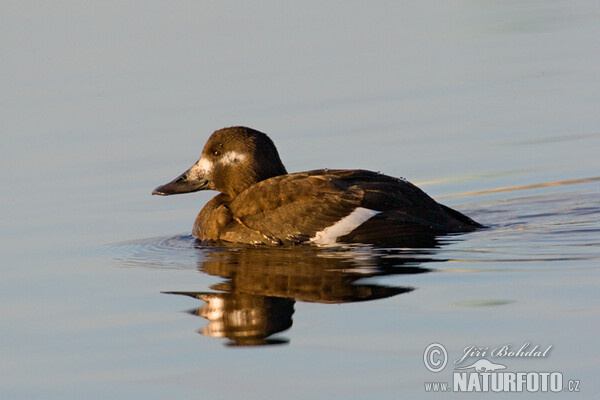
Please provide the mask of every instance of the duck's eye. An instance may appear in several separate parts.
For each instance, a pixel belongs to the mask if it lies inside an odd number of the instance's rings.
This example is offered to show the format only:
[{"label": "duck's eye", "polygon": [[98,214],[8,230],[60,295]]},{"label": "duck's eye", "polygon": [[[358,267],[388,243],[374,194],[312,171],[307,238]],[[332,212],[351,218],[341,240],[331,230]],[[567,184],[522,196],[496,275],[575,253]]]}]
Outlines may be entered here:
[{"label": "duck's eye", "polygon": [[219,150],[215,150],[212,152],[213,156],[218,157],[221,155],[221,151]]}]

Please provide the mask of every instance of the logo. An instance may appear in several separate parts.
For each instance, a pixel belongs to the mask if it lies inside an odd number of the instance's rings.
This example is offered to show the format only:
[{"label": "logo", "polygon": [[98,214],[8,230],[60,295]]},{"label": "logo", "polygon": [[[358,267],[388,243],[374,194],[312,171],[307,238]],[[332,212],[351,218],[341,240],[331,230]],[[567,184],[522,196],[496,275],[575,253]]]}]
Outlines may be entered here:
[{"label": "logo", "polygon": [[478,372],[492,372],[497,370],[506,369],[506,366],[501,364],[495,364],[486,359],[481,359],[469,366],[459,368],[455,368],[455,370],[464,370],[474,368]]},{"label": "logo", "polygon": [[[578,392],[580,381],[576,379],[563,380],[563,372],[549,370],[543,371],[509,371],[510,359],[516,359],[547,358],[553,346],[542,347],[538,345],[532,346],[527,342],[517,348],[510,344],[504,345],[492,348],[486,347],[468,346],[463,349],[461,356],[454,361],[455,368],[452,372],[452,382],[425,382],[425,391],[430,392]],[[423,359],[425,366],[429,371],[437,373],[443,371],[447,364],[448,358],[448,351],[441,343],[432,343],[424,350]],[[500,359],[501,363],[495,359]]]}]

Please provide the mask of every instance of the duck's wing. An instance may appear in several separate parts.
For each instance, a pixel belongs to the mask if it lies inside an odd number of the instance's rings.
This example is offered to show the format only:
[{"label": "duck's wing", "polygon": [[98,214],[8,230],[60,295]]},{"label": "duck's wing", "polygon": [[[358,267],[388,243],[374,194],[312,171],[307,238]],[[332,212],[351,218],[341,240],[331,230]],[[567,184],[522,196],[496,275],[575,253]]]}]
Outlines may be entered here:
[{"label": "duck's wing", "polygon": [[[312,171],[274,177],[257,183],[239,195],[229,206],[233,219],[243,228],[260,233],[267,243],[298,243],[307,241],[317,233],[334,224],[350,214],[362,203],[362,191],[350,187],[333,174],[326,171]],[[221,237],[225,240],[232,240],[241,228],[234,228],[228,237]]]},{"label": "duck's wing", "polygon": [[[406,181],[373,172],[361,170],[318,170],[275,177],[258,183],[239,195],[229,206],[235,223],[222,239],[236,241],[242,230],[249,230],[264,238],[264,243],[297,243],[310,240],[323,243],[338,240],[354,242],[361,238],[366,242],[369,236],[380,236],[399,232],[405,236],[415,233],[441,231],[451,218],[440,205],[415,186]],[[367,221],[368,232],[353,231]],[[351,232],[362,234],[356,237],[345,236]]]}]

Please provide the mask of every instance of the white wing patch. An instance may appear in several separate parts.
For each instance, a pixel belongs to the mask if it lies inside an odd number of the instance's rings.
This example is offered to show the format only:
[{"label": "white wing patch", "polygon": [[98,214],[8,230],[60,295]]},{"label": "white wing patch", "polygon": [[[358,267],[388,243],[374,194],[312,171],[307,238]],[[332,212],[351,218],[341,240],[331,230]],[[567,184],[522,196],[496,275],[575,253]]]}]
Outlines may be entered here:
[{"label": "white wing patch", "polygon": [[334,224],[316,233],[314,237],[310,239],[310,243],[321,244],[334,244],[338,238],[351,232],[366,221],[381,212],[361,207],[357,207],[354,211]]}]

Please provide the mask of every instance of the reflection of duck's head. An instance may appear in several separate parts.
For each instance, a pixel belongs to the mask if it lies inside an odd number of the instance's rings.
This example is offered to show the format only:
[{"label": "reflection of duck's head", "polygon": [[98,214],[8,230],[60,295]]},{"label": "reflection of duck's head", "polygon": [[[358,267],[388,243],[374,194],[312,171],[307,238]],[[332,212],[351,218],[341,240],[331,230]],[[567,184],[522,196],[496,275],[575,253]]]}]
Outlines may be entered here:
[{"label": "reflection of duck's head", "polygon": [[355,243],[401,243],[408,238],[423,235],[432,236],[445,233],[471,231],[481,225],[458,212],[436,202],[415,186],[404,180],[365,170],[320,170],[288,174],[271,139],[263,133],[246,127],[232,127],[215,131],[208,140],[197,163],[174,180],[155,189],[152,194],[168,195],[208,189],[221,192],[202,209],[195,222],[193,234],[203,241],[254,244],[294,244],[308,242],[327,244],[338,242]]},{"label": "reflection of duck's head", "polygon": [[292,327],[292,317],[294,310],[294,301],[290,299],[258,296],[241,293],[205,293],[183,292],[169,292],[173,294],[184,294],[201,300],[206,303],[192,313],[208,320],[209,324],[201,329],[200,334],[210,337],[231,339],[229,345],[250,346],[285,343],[287,339],[274,339],[270,336]]}]

